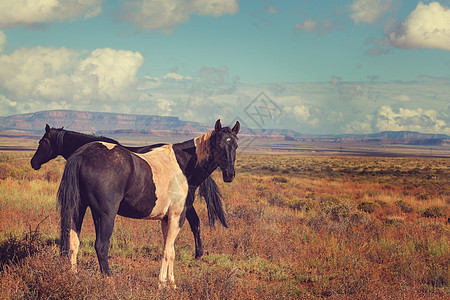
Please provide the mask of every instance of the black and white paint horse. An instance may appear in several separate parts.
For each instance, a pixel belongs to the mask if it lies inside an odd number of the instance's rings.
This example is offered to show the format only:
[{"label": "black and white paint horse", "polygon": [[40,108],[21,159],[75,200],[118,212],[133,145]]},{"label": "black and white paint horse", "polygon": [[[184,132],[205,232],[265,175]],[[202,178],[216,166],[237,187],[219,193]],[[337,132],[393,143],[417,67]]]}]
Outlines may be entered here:
[{"label": "black and white paint horse", "polygon": [[238,121],[233,128],[222,127],[219,119],[215,125],[215,129],[199,137],[181,143],[156,147],[145,153],[134,153],[116,144],[105,142],[91,142],[79,148],[67,161],[58,193],[58,198],[61,208],[61,252],[69,257],[74,269],[76,269],[76,256],[78,251],[81,226],[87,206],[91,209],[96,232],[95,248],[102,273],[109,274],[108,253],[110,240],[116,215],[132,218],[160,220],[164,241],[162,264],[159,277],[160,286],[165,286],[167,281],[174,286],[173,266],[175,255],[174,242],[185,220],[187,208],[192,205],[193,197],[189,193],[189,186],[198,187],[219,166],[224,182],[231,182],[235,175],[234,163],[236,158],[237,138],[240,126]]},{"label": "black and white paint horse", "polygon": [[[52,128],[47,124],[45,128],[45,132],[43,136],[39,141],[39,145],[34,155],[31,160],[31,165],[33,169],[38,170],[46,163],[60,155],[67,159],[80,147],[90,142],[99,141],[121,145],[118,141],[107,137],[84,134],[79,132],[65,130],[62,128]],[[226,228],[227,226],[221,202],[222,196],[218,187],[212,177],[207,177],[200,185],[199,190],[200,196],[204,197],[207,205],[209,221],[210,225],[214,225],[217,218]],[[186,209],[186,216],[194,237],[195,245],[195,258],[200,258],[203,254],[203,247],[200,232],[200,221],[194,207],[191,206]],[[150,151],[151,149],[165,145],[161,143],[142,147],[131,147],[121,146],[133,152],[140,153],[145,153]],[[192,185],[188,191],[195,197],[195,189]]]}]

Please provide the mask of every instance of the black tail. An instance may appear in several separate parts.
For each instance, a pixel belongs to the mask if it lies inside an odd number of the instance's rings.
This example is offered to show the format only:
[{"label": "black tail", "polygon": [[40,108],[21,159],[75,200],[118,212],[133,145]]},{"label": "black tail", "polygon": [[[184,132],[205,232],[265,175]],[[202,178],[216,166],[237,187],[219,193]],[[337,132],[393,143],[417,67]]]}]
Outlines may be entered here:
[{"label": "black tail", "polygon": [[224,227],[228,227],[226,221],[222,205],[222,201],[223,197],[215,181],[214,181],[210,175],[199,187],[199,192],[200,196],[204,198],[206,202],[207,206],[209,222],[210,226],[214,226],[216,219],[220,221]]},{"label": "black tail", "polygon": [[60,206],[61,226],[61,240],[60,247],[61,255],[69,255],[70,245],[69,232],[72,227],[72,223],[78,216],[78,208],[81,201],[79,187],[79,172],[81,160],[81,156],[74,153],[67,161],[61,181],[58,191],[58,202]]}]

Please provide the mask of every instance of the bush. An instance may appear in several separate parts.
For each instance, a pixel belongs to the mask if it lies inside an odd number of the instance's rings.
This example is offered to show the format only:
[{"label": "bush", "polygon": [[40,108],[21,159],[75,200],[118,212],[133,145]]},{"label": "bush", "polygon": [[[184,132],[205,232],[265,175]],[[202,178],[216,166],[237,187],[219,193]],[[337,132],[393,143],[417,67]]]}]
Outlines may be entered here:
[{"label": "bush", "polygon": [[287,183],[289,180],[286,178],[282,176],[276,176],[272,178],[272,181],[278,183]]},{"label": "bush", "polygon": [[445,208],[443,207],[438,206],[435,206],[428,208],[423,211],[422,214],[423,217],[432,218],[436,218],[441,217],[445,215]]},{"label": "bush", "polygon": [[269,197],[268,202],[270,205],[274,205],[280,207],[284,207],[286,202],[286,198],[283,195],[279,194],[274,194]]},{"label": "bush", "polygon": [[303,199],[295,197],[294,198],[288,199],[287,204],[288,207],[295,210],[304,211],[309,211],[313,209],[315,204],[313,200],[309,198]]},{"label": "bush", "polygon": [[362,202],[356,207],[360,210],[368,213],[372,213],[381,207],[380,206],[380,205],[374,202],[370,201],[365,201],[363,202]]},{"label": "bush", "polygon": [[36,232],[31,232],[33,233],[27,234],[21,238],[14,235],[10,235],[4,240],[0,244],[0,270],[3,270],[6,265],[14,265],[20,263],[24,259],[37,253],[44,246],[43,240],[40,234]]},{"label": "bush", "polygon": [[414,210],[413,209],[410,204],[409,204],[406,202],[402,200],[400,200],[394,203],[400,208],[402,212],[406,213],[410,213]]}]

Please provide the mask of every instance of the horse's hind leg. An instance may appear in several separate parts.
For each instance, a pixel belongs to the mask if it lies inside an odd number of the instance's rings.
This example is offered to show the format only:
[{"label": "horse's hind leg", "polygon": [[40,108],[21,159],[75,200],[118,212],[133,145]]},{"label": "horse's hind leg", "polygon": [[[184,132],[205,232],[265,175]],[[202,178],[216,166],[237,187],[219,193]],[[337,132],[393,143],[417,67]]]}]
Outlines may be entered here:
[{"label": "horse's hind leg", "polygon": [[95,248],[97,255],[100,267],[100,269],[103,274],[110,275],[110,270],[108,262],[108,254],[110,242],[110,238],[112,234],[113,230],[115,217],[115,213],[105,214],[92,211],[93,218],[96,232]]},{"label": "horse's hind leg", "polygon": [[186,209],[186,217],[189,223],[192,232],[194,236],[195,246],[195,258],[198,259],[203,255],[203,247],[200,234],[200,221],[198,216],[193,206],[190,207]]},{"label": "horse's hind leg", "polygon": [[72,218],[72,224],[71,228],[69,232],[69,246],[70,260],[72,268],[72,270],[76,272],[77,270],[77,255],[79,248],[80,242],[79,238],[81,230],[82,224],[86,210],[86,205],[80,205],[77,217]]}]

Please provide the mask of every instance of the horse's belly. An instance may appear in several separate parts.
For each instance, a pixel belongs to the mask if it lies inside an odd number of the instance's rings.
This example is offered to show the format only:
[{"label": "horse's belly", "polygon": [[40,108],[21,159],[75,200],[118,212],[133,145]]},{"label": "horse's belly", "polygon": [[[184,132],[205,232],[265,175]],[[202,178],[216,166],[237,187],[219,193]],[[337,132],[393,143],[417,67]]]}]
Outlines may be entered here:
[{"label": "horse's belly", "polygon": [[126,217],[140,219],[148,217],[151,214],[155,207],[156,198],[148,196],[150,197],[130,198],[124,198],[120,204],[118,214],[119,215]]}]

